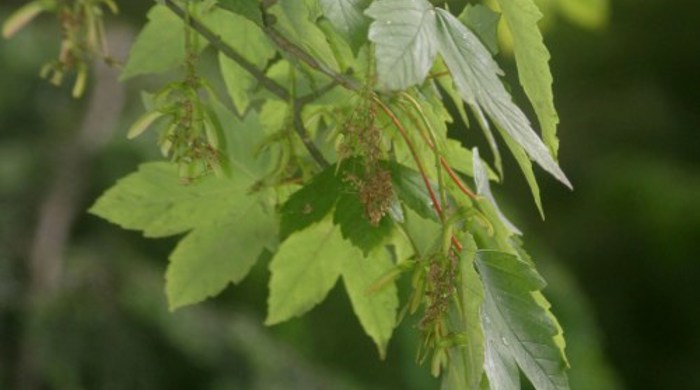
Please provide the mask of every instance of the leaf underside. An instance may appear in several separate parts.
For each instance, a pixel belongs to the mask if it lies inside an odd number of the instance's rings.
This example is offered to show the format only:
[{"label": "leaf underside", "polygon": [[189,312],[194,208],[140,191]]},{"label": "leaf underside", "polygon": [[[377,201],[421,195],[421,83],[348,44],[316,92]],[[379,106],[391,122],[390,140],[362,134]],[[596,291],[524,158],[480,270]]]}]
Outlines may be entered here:
[{"label": "leaf underside", "polygon": [[541,290],[546,283],[530,264],[511,254],[488,250],[477,251],[476,265],[484,286],[484,303],[482,307],[482,325],[485,331],[487,363],[485,369],[490,382],[497,388],[517,388],[517,372],[513,374],[512,361],[516,363],[537,389],[568,389],[568,380],[565,372],[566,364],[562,351],[555,341],[558,330],[548,314],[546,308],[540,305],[532,293]]}]

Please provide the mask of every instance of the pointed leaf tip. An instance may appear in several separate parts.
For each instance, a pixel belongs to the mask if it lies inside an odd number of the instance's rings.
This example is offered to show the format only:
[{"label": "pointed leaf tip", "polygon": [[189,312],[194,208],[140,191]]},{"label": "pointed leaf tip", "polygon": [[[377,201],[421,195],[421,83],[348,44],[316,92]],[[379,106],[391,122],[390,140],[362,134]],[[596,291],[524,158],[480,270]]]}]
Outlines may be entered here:
[{"label": "pointed leaf tip", "polygon": [[528,119],[519,107],[515,105],[499,78],[502,72],[488,50],[475,35],[454,16],[442,9],[437,9],[439,51],[452,75],[456,88],[464,101],[477,113],[484,111],[496,125],[499,131],[508,135],[527,153],[530,158],[568,187],[572,188],[571,184],[555,160],[547,147],[533,129]]}]

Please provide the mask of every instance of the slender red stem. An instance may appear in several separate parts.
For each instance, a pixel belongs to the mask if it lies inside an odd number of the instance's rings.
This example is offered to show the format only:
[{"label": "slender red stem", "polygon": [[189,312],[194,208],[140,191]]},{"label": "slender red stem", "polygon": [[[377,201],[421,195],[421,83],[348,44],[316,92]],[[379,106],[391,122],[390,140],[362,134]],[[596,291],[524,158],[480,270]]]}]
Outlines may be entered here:
[{"label": "slender red stem", "polygon": [[422,180],[423,180],[432,202],[434,208],[438,214],[440,220],[444,220],[444,214],[430,183],[425,170],[416,150],[415,146],[409,137],[408,134],[398,118],[389,107],[384,104],[380,99],[373,95],[373,101],[377,103],[380,108],[384,111],[394,124],[401,134],[409,149],[420,173]]},{"label": "slender red stem", "polygon": [[[398,118],[389,107],[384,104],[381,100],[374,96],[373,101],[377,103],[380,108],[384,111],[399,131],[408,146],[414,160],[431,199],[433,206],[439,216],[440,220],[444,222],[444,215],[439,202],[431,186],[425,170],[420,160],[414,144],[409,137],[408,134]],[[458,252],[461,252],[462,248],[461,244],[453,234],[451,240],[453,245]]]},{"label": "slender red stem", "polygon": [[442,155],[440,157],[440,161],[442,165],[446,170],[448,174],[452,180],[457,186],[461,191],[473,200],[477,200],[477,195],[467,187],[464,183],[449,165]]}]

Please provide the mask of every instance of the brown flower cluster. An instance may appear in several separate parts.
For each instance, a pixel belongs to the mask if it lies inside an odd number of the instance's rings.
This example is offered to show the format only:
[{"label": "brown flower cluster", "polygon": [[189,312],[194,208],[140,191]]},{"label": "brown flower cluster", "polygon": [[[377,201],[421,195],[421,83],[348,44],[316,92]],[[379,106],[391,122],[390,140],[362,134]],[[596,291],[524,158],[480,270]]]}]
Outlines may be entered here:
[{"label": "brown flower cluster", "polygon": [[345,137],[344,142],[341,146],[339,151],[341,158],[360,157],[364,169],[360,177],[353,174],[347,174],[345,180],[351,183],[358,192],[359,198],[364,207],[365,214],[372,226],[377,226],[389,209],[394,198],[394,194],[390,172],[381,166],[380,161],[383,155],[381,130],[375,126],[376,108],[373,104],[363,104],[356,108],[347,121],[342,132]]},{"label": "brown flower cluster", "polygon": [[430,259],[427,280],[428,288],[426,292],[426,296],[428,304],[424,314],[419,323],[420,329],[426,329],[448,311],[450,301],[455,291],[454,283],[456,279],[457,261],[457,257],[451,250],[446,258],[442,255],[435,255]]}]

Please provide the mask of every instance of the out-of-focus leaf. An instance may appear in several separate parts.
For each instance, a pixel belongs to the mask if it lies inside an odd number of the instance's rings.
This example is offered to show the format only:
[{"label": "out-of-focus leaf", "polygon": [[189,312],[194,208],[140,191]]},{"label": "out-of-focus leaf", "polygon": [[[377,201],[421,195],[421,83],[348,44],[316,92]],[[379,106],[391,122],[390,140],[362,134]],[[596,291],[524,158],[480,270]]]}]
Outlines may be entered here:
[{"label": "out-of-focus leaf", "polygon": [[15,11],[3,22],[2,29],[2,34],[3,38],[7,39],[12,37],[21,29],[29,23],[42,12],[54,9],[56,5],[54,2],[50,1],[35,0],[24,5]]},{"label": "out-of-focus leaf", "polygon": [[598,29],[606,25],[610,16],[610,0],[557,0],[556,3],[561,13],[571,21],[583,27],[591,29]]},{"label": "out-of-focus leaf", "polygon": [[435,11],[430,3],[425,0],[384,0],[373,2],[365,13],[373,19],[369,32],[369,39],[376,44],[376,50],[377,72],[380,84],[384,87],[391,90],[401,90],[423,82],[433,64],[437,50],[435,26]]}]

